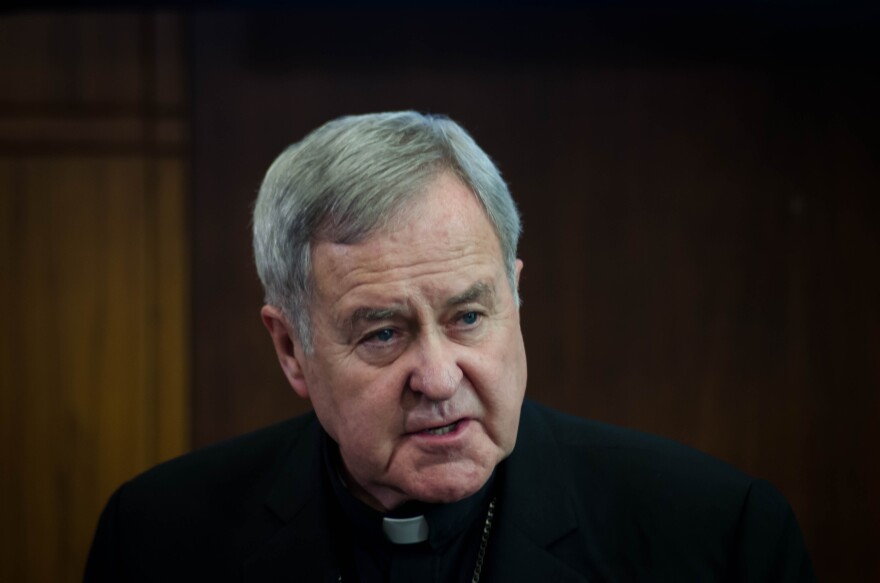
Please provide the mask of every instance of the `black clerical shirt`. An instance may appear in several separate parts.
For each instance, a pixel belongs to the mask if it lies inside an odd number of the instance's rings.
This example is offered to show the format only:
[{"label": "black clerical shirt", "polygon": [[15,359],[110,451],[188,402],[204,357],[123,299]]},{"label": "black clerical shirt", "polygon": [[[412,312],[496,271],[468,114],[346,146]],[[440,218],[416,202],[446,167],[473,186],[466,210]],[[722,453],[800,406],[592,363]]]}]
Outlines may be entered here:
[{"label": "black clerical shirt", "polygon": [[[337,444],[327,434],[323,440],[324,465],[338,503],[334,529],[342,565],[342,580],[366,583],[392,583],[472,581],[489,504],[494,491],[494,473],[483,487],[472,496],[452,504],[429,504],[410,501],[386,516],[360,501],[348,491],[338,471],[340,462]],[[384,517],[405,518],[424,514],[428,522],[429,530],[427,541],[411,544],[397,544],[390,542],[383,531],[382,522]],[[491,552],[491,543],[486,552]]]}]

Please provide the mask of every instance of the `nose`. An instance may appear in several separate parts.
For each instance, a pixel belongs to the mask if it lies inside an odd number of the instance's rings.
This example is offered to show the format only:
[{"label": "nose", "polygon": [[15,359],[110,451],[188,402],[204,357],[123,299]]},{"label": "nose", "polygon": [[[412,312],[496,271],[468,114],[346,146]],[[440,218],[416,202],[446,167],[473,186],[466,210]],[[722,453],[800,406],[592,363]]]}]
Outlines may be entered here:
[{"label": "nose", "polygon": [[416,356],[409,380],[409,387],[413,392],[422,394],[429,399],[436,401],[448,400],[453,396],[460,385],[463,378],[463,373],[456,360],[452,347],[448,345],[448,340],[433,334],[422,338],[417,347]]}]

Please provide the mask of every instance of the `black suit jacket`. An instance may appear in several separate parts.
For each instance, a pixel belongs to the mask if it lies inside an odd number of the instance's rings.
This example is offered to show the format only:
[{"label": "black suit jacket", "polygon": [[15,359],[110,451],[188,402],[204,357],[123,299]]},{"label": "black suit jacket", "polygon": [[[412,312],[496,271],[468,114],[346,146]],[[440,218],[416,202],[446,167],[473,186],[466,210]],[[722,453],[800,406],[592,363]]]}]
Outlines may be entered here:
[{"label": "black suit jacket", "polygon": [[[775,489],[699,452],[661,438],[564,415],[528,401],[524,404],[516,450],[499,468],[498,507],[481,580],[493,582],[544,581],[813,581],[814,577],[797,523],[787,503]],[[328,519],[335,501],[326,480],[319,451],[320,428],[314,415],[310,414],[167,462],[123,485],[111,498],[101,518],[86,569],[86,581],[336,581],[339,575],[337,550]]]}]

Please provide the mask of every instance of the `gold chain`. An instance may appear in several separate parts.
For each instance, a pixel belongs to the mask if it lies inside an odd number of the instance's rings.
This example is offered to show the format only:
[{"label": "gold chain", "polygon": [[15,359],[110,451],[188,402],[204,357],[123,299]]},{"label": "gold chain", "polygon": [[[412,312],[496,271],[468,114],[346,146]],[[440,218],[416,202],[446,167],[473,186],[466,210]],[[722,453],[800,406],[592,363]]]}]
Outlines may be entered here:
[{"label": "gold chain", "polygon": [[482,568],[488,541],[491,530],[495,506],[497,498],[493,497],[490,503],[483,531],[472,581],[472,583],[479,583]]}]

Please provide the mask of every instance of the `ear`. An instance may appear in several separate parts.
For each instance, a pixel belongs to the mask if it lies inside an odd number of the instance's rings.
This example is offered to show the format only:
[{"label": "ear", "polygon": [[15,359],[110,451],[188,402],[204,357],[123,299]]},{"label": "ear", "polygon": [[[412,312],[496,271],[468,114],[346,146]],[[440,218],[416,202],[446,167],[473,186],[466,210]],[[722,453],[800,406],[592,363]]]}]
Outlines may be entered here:
[{"label": "ear", "polygon": [[515,263],[516,283],[518,288],[519,284],[522,269],[524,265],[523,261],[520,259],[516,259]]},{"label": "ear", "polygon": [[262,320],[270,335],[281,367],[288,381],[295,392],[301,397],[307,399],[309,398],[309,392],[303,369],[303,354],[301,346],[292,327],[279,308],[269,305],[264,305],[260,312]]}]

